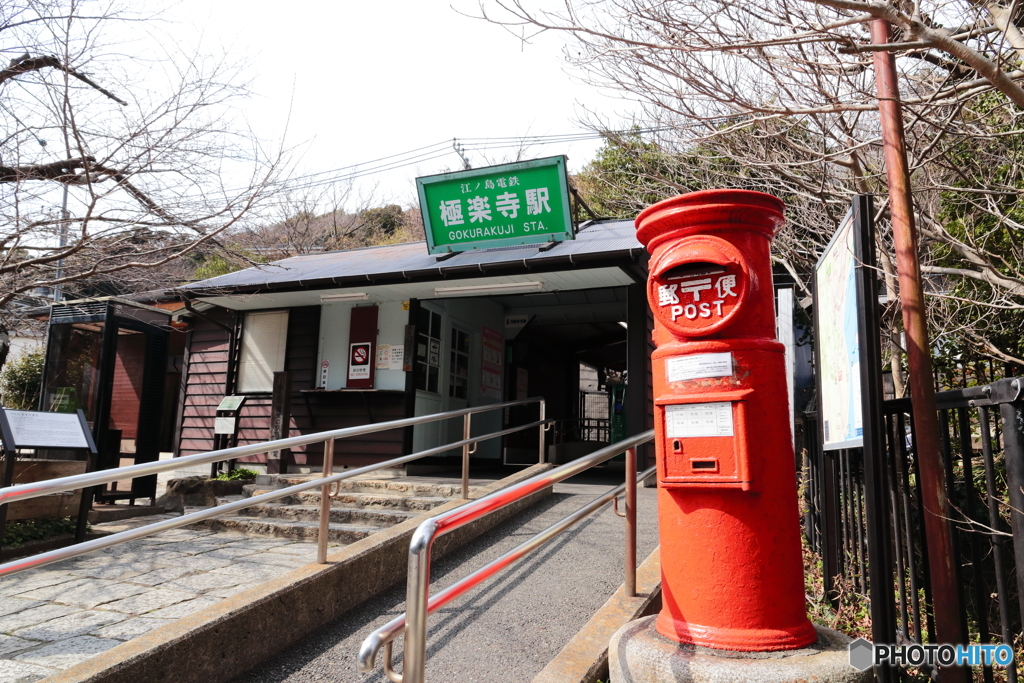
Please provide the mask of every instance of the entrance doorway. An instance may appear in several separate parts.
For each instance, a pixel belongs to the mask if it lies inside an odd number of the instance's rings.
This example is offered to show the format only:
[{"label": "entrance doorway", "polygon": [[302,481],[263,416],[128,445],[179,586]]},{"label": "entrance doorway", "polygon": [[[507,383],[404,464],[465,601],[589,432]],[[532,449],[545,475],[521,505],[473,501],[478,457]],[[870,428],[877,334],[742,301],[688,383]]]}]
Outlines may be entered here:
[{"label": "entrance doorway", "polygon": [[[157,309],[116,300],[61,304],[51,309],[41,403],[41,410],[60,412],[83,410],[97,446],[98,454],[88,467],[89,471],[154,461],[159,458],[163,427],[168,423],[163,413],[165,378],[167,370],[170,315]],[[96,501],[107,502],[121,499],[154,498],[156,489],[156,474],[106,485],[96,493]],[[43,451],[38,457],[62,459],[76,456],[61,451]]]}]

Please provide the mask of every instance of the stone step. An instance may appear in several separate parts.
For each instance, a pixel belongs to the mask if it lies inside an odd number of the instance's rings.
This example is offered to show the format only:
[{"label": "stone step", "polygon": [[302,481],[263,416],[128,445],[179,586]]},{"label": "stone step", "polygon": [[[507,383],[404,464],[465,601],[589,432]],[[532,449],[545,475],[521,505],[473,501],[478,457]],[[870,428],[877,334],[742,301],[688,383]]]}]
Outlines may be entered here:
[{"label": "stone step", "polygon": [[[361,493],[385,493],[393,495],[418,496],[437,496],[449,498],[461,498],[461,482],[441,483],[413,480],[402,478],[359,478],[339,482],[332,486],[332,490]],[[304,483],[319,478],[316,473],[306,475],[264,475],[258,478],[257,483],[245,488],[266,490]],[[470,496],[479,494],[481,487],[470,486]]]},{"label": "stone step", "polygon": [[[416,511],[394,510],[379,510],[368,508],[351,508],[331,507],[330,512],[330,522],[340,524],[366,524],[382,527],[389,527],[403,522],[422,513]],[[250,506],[239,511],[237,516],[257,517],[318,522],[320,514],[320,505],[297,505],[273,503]]]},{"label": "stone step", "polygon": [[[451,498],[435,496],[407,496],[382,494],[342,492],[330,498],[332,506],[382,510],[402,510],[422,512],[427,511],[444,504],[451,502]],[[303,492],[289,497],[292,504],[311,505],[319,504],[320,498],[319,492]]]},{"label": "stone step", "polygon": [[[331,507],[424,511],[428,510],[451,501],[452,498],[440,496],[417,496],[389,493],[364,493],[344,490],[331,497]],[[278,503],[288,505],[320,505],[320,489],[314,489],[278,499]],[[253,497],[274,489],[261,488],[257,485],[249,485],[244,488],[243,496]]]},{"label": "stone step", "polygon": [[[200,521],[192,526],[214,530],[239,532],[252,536],[264,536],[312,541],[317,539],[319,522],[288,519],[233,515]],[[329,526],[329,540],[345,544],[350,544],[383,529],[385,527],[362,524],[338,524],[332,522]]]}]

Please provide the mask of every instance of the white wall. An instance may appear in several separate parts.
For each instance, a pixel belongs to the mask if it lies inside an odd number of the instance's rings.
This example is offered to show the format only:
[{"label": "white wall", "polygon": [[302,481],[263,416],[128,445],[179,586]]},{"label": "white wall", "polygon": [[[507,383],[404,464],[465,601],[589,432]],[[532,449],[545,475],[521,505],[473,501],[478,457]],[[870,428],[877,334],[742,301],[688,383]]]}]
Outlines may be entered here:
[{"label": "white wall", "polygon": [[[404,345],[405,326],[409,323],[409,311],[402,309],[406,302],[397,301],[379,303],[377,345]],[[395,390],[404,391],[406,387],[406,373],[401,370],[390,370],[376,369],[375,374],[375,388],[385,390]]]},{"label": "white wall", "polygon": [[[346,387],[348,351],[349,343],[350,319],[352,304],[348,303],[326,303],[322,305],[321,316],[320,361],[329,360],[330,364],[326,389],[334,390]],[[317,386],[321,386],[318,375]]]},{"label": "white wall", "polygon": [[[320,350],[319,360],[329,360],[330,364],[326,389],[332,390],[345,388],[347,384],[347,364],[348,360],[351,310],[356,305],[351,303],[323,303],[321,313]],[[408,311],[403,309],[404,301],[378,302],[378,333],[374,349],[374,364],[378,347],[383,344],[404,345],[404,329],[408,321]],[[405,391],[405,373],[400,370],[382,370],[376,369],[374,389]]]},{"label": "white wall", "polygon": [[[448,330],[453,323],[471,332],[468,406],[479,406],[501,401],[481,396],[482,331],[485,326],[504,334],[504,309],[483,297],[452,300],[430,300],[429,305],[442,312],[446,332],[442,352],[442,395],[418,394],[415,412],[419,415],[451,409],[447,398]],[[346,388],[351,310],[355,303],[324,303],[321,311],[320,360],[330,360],[326,390]],[[380,345],[405,345],[405,327],[409,322],[409,314],[403,301],[378,302],[378,332],[374,355]],[[405,371],[376,369],[374,389],[405,391],[406,375]],[[446,431],[439,425],[417,426],[414,442],[417,448],[427,448],[451,440],[442,436]],[[472,417],[472,434],[477,435],[502,429],[502,411],[494,411]],[[497,459],[501,457],[500,438],[479,444],[476,457]],[[461,425],[452,420],[451,432],[461,439]]]}]

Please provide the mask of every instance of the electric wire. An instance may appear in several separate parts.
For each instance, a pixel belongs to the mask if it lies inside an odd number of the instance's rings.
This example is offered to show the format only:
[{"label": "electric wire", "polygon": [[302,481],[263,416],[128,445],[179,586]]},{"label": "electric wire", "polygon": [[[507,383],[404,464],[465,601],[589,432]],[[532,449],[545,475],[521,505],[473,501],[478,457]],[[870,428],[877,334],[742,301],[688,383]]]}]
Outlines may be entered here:
[{"label": "electric wire", "polygon": [[538,145],[550,145],[601,139],[614,135],[648,134],[668,130],[672,127],[649,127],[605,132],[584,131],[586,132],[547,135],[462,138],[453,138],[403,152],[360,163],[323,171],[292,177],[284,184],[289,191],[300,191],[331,184],[345,182],[442,158],[455,153],[454,145],[458,143],[465,151],[481,152],[523,148]]}]

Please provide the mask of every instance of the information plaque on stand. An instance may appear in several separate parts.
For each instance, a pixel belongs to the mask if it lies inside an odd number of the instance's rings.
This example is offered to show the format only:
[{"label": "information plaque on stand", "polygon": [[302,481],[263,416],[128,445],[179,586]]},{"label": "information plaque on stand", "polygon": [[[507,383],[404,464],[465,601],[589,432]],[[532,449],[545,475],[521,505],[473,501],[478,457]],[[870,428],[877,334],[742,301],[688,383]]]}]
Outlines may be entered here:
[{"label": "information plaque on stand", "polygon": [[[0,407],[0,437],[3,443],[4,469],[0,486],[9,487],[13,482],[16,458],[18,449],[50,449],[83,450],[94,456],[97,450],[83,411],[80,409],[73,413],[61,413],[5,409]],[[76,543],[84,540],[88,512],[91,502],[91,489],[82,493],[76,535]],[[0,546],[2,542],[7,516],[7,505],[0,505]]]}]

